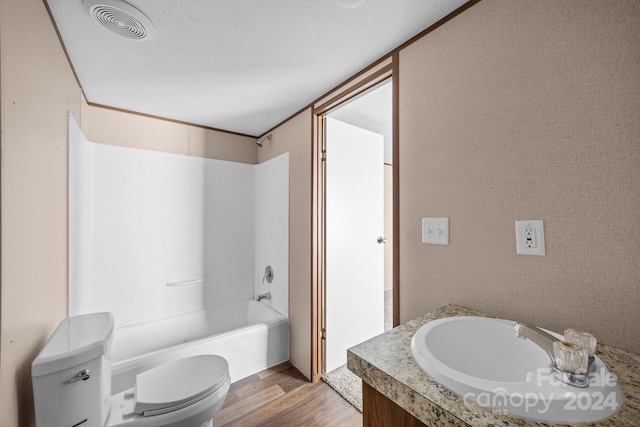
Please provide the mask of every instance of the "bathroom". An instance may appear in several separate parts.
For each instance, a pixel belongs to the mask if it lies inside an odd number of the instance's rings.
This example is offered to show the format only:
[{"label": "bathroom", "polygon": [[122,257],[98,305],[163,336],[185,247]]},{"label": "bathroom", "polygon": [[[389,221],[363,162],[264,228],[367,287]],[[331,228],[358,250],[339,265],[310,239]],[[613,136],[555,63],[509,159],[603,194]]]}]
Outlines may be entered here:
[{"label": "bathroom", "polygon": [[[591,331],[601,342],[639,354],[640,250],[640,151],[638,63],[639,15],[637,2],[568,1],[557,3],[482,0],[423,38],[398,51],[400,164],[400,324],[451,302],[560,331],[569,325]],[[289,153],[289,275],[290,362],[307,378],[312,378],[311,296],[311,164],[312,110],[307,108],[272,130],[272,142],[256,148],[256,139],[89,105],[76,81],[42,0],[2,3],[2,105],[2,306],[0,359],[1,417],[10,425],[31,425],[33,418],[29,365],[67,310],[67,266],[66,113],[70,110],[91,142],[126,145],[133,140],[139,148],[255,164]],[[514,221],[520,219],[544,219],[546,256],[524,257],[515,255]],[[429,216],[450,218],[450,246],[437,247],[420,244],[421,218]],[[24,32],[20,23],[30,22],[32,31]]]}]

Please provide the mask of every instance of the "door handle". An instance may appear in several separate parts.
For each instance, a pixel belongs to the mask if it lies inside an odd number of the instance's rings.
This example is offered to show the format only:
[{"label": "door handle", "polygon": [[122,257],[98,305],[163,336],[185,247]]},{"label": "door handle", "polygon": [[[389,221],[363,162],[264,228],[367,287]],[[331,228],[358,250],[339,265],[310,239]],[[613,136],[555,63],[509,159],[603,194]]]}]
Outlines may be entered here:
[{"label": "door handle", "polygon": [[377,239],[377,243],[379,244],[383,244],[386,243],[386,238],[382,237],[378,237]]}]

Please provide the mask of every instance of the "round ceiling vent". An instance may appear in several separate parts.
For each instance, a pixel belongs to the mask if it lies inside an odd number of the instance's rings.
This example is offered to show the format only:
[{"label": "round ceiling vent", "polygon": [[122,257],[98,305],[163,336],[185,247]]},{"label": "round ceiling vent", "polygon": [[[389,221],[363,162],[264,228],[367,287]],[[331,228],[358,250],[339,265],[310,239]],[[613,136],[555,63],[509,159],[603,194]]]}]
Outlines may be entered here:
[{"label": "round ceiling vent", "polygon": [[135,40],[141,40],[150,37],[153,33],[153,26],[150,20],[139,10],[133,6],[123,1],[117,0],[83,0],[84,5],[93,19],[106,29],[122,37]]}]

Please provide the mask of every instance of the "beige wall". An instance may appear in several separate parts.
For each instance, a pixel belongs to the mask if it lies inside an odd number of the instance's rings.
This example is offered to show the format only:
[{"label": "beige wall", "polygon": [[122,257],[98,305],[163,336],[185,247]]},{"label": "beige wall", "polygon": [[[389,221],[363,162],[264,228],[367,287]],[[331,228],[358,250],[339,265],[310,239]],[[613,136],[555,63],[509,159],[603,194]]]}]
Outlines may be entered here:
[{"label": "beige wall", "polygon": [[188,155],[254,164],[257,162],[256,138],[229,133],[216,131],[200,127],[134,114],[129,114],[114,110],[92,106],[84,104],[82,111],[82,129],[88,140],[99,143]]},{"label": "beige wall", "polygon": [[[447,303],[456,303],[509,318],[522,320],[560,331],[572,326],[590,331],[602,342],[640,353],[640,158],[640,5],[636,0],[540,1],[484,0],[400,53],[400,178],[401,264],[400,305],[402,322]],[[518,219],[544,219],[546,257],[516,256],[514,222]],[[450,246],[433,246],[420,244],[420,218],[425,216],[450,217]]]},{"label": "beige wall", "polygon": [[261,163],[284,153],[289,152],[289,261],[289,308],[290,330],[290,357],[292,364],[306,376],[311,377],[311,265],[311,165],[312,161],[311,128],[312,121],[311,110],[307,109],[292,119],[284,123],[272,132],[272,141],[265,141],[258,151],[258,161]]},{"label": "beige wall", "polygon": [[78,117],[80,111],[81,93],[41,0],[2,1],[0,11],[1,141],[1,257],[0,380],[0,424],[8,426],[33,426],[33,406],[29,365],[52,331],[66,314],[67,302],[67,286],[66,115],[68,110]]}]

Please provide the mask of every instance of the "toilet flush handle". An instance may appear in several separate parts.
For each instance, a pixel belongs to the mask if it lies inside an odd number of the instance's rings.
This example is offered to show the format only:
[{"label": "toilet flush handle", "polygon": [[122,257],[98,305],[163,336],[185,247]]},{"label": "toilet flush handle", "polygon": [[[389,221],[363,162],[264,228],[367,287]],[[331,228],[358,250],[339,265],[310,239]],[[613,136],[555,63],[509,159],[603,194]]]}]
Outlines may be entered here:
[{"label": "toilet flush handle", "polygon": [[88,368],[77,373],[75,376],[68,380],[63,383],[63,385],[68,385],[78,381],[85,381],[89,379],[90,377],[90,370],[89,372]]}]

